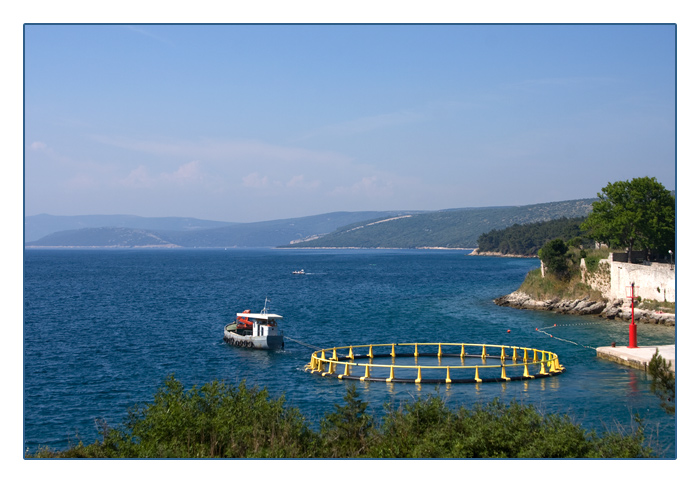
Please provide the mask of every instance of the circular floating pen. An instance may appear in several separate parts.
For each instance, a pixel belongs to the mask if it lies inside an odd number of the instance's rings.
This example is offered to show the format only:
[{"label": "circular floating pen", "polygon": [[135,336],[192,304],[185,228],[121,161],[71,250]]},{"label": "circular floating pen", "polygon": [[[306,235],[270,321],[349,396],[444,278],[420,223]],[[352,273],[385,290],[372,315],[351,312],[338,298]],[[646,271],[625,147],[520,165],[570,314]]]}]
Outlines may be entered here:
[{"label": "circular floating pen", "polygon": [[550,351],[512,346],[484,344],[452,343],[393,343],[337,347],[315,351],[304,370],[321,376],[363,381],[395,383],[469,383],[515,381],[555,376],[565,371],[556,354]]}]

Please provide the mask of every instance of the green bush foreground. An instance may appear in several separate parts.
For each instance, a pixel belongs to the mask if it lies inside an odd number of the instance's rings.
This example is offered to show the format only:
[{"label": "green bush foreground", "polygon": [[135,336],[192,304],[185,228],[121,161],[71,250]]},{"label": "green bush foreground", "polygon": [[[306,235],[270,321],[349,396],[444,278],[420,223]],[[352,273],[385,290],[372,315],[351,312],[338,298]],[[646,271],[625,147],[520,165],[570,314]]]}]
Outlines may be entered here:
[{"label": "green bush foreground", "polygon": [[111,428],[104,424],[103,441],[88,445],[79,444],[63,451],[41,448],[29,458],[644,458],[656,456],[646,443],[640,419],[630,433],[608,432],[600,436],[575,424],[565,415],[542,414],[532,406],[511,402],[508,406],[497,399],[485,405],[475,405],[473,409],[449,410],[442,399],[434,395],[403,404],[397,408],[386,407],[386,414],[380,423],[366,411],[367,403],[361,401],[354,384],[349,385],[343,405],[335,404],[335,411],[325,415],[318,431],[312,430],[298,409],[286,407],[284,397],[270,398],[266,389],[250,388],[243,382],[237,387],[217,380],[185,391],[181,383],[171,375],[157,391],[153,403],[133,407],[121,427]]}]

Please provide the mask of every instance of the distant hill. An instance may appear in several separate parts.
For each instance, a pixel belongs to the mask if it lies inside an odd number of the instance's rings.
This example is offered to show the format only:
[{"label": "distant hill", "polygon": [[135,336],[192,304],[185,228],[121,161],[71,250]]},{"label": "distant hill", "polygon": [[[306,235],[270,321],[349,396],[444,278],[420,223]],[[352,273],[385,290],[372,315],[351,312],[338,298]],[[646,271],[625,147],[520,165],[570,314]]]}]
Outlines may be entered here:
[{"label": "distant hill", "polygon": [[[340,226],[375,218],[397,216],[408,212],[337,212],[306,217],[251,223],[228,223],[188,218],[152,218],[117,215],[113,216],[55,217],[48,215],[39,215],[25,218],[26,245],[32,247],[135,247],[144,246],[197,247],[271,247],[289,244],[294,241],[332,232]],[[50,233],[32,241],[30,233]],[[66,229],[77,225],[78,229]],[[49,231],[58,228],[54,233]]]},{"label": "distant hill", "polygon": [[103,228],[107,227],[141,229],[146,230],[186,231],[216,228],[234,225],[234,223],[177,217],[143,217],[131,215],[94,215],[60,216],[42,214],[25,217],[24,233],[26,242],[31,242],[56,232],[71,230],[77,230],[85,228]]},{"label": "distant hill", "polygon": [[[587,215],[595,198],[521,206],[454,209],[430,212],[402,211],[374,212],[338,212],[298,218],[237,224],[187,218],[151,218],[119,215],[109,216],[55,217],[48,215],[39,215],[25,218],[27,247],[182,247],[194,248],[233,247],[288,247],[311,248],[327,247],[394,248],[442,247],[449,248],[477,248],[479,236],[495,229],[502,229],[513,225],[546,221],[564,217],[573,218]],[[33,241],[30,234],[48,233]]]},{"label": "distant hill", "polygon": [[26,245],[30,246],[71,247],[176,247],[171,242],[153,233],[146,230],[117,227],[101,227],[99,228],[85,228],[77,230],[67,230],[51,234],[35,242],[31,242]]},{"label": "distant hill", "polygon": [[342,248],[354,247],[361,248],[412,248],[433,247],[456,248],[477,248],[479,236],[495,229],[502,229],[513,225],[547,221],[564,217],[571,218],[587,216],[595,199],[576,200],[521,206],[456,209],[399,216],[379,218],[342,227],[331,233],[317,239],[294,244],[293,247],[306,248],[337,247]]}]

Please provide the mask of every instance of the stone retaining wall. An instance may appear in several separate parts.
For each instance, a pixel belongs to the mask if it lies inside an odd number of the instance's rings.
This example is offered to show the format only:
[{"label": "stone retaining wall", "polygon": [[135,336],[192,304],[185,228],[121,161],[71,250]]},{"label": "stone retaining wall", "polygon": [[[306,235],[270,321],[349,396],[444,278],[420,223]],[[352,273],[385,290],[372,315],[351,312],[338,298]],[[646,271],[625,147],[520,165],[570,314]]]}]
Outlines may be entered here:
[{"label": "stone retaining wall", "polygon": [[609,255],[607,262],[610,266],[610,286],[607,299],[627,299],[630,285],[634,282],[635,288],[635,297],[663,302],[670,302],[675,303],[675,265],[651,262],[642,264],[632,264],[613,260],[613,254]]}]

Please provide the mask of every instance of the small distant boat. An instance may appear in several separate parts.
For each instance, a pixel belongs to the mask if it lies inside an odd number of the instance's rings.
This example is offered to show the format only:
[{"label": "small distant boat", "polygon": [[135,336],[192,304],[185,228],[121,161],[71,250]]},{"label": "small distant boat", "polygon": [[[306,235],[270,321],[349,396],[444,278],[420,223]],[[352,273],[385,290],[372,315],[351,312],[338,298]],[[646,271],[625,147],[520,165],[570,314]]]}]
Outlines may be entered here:
[{"label": "small distant boat", "polygon": [[249,309],[237,314],[235,322],[226,325],[224,332],[224,341],[229,344],[238,347],[250,348],[266,350],[280,350],[284,348],[283,332],[278,328],[277,321],[282,319],[282,316],[268,313],[266,305],[268,301],[266,298],[264,308],[258,313],[251,313]]},{"label": "small distant boat", "polygon": [[305,273],[304,269],[300,269],[302,270],[298,270],[291,272],[294,274],[301,274],[301,275],[305,274]]}]

